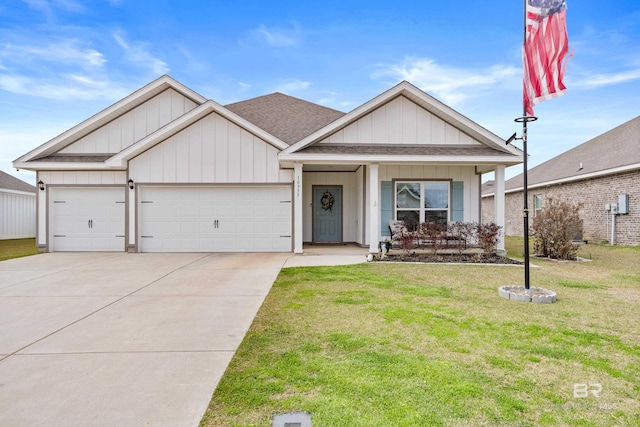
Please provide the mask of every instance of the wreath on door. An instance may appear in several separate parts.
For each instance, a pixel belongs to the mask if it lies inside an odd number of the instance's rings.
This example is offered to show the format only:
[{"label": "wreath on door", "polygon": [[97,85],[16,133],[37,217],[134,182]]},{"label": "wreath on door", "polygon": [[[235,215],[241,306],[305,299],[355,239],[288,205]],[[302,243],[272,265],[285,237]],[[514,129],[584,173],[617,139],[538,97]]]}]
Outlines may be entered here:
[{"label": "wreath on door", "polygon": [[323,195],[320,201],[321,201],[322,209],[326,211],[326,210],[333,211],[333,207],[335,200],[334,196],[328,191],[326,191]]}]

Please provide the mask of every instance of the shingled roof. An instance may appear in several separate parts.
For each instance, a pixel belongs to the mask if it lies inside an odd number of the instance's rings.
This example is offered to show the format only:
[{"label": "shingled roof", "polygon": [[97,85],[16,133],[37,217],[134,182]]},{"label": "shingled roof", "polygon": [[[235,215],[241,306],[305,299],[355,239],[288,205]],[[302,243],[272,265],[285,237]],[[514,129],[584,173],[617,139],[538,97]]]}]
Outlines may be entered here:
[{"label": "shingled roof", "polygon": [[[614,172],[624,169],[640,168],[640,116],[559,155],[533,168],[528,171],[528,187],[532,187],[542,184],[578,180]],[[505,191],[521,189],[523,185],[523,175],[519,174],[505,182]]]},{"label": "shingled roof", "polygon": [[254,124],[284,142],[290,145],[300,140],[346,114],[345,113],[280,93],[274,93],[227,105],[225,107],[246,120]]},{"label": "shingled roof", "polygon": [[36,193],[36,188],[29,184],[2,171],[0,171],[0,189],[5,189],[9,190],[27,192],[32,193]]}]

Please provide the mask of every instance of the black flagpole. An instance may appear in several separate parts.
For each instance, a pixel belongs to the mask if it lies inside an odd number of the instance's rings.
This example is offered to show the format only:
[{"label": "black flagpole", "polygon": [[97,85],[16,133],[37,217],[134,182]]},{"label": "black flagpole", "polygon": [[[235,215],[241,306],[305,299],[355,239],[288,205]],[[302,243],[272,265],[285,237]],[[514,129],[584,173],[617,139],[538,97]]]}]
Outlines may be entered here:
[{"label": "black flagpole", "polygon": [[[528,169],[527,138],[527,123],[537,120],[537,117],[527,115],[526,106],[523,105],[523,115],[514,121],[521,122],[523,126],[522,140],[523,144],[523,185],[524,205],[523,209],[524,225],[524,257],[525,289],[530,290],[530,267],[529,263],[530,259],[529,248],[529,220],[528,197]],[[525,55],[525,49],[527,34],[527,0],[524,0],[524,20],[523,43],[523,55]],[[525,90],[523,84],[523,91]]]},{"label": "black flagpole", "polygon": [[527,149],[527,123],[537,120],[537,117],[527,115],[525,110],[522,117],[515,119],[516,122],[522,122],[523,126],[522,140],[523,142],[523,184],[524,204],[523,208],[524,226],[524,271],[525,289],[530,290],[530,267],[529,262],[530,258],[529,249],[529,220],[528,197],[528,167],[527,162],[528,158]]}]

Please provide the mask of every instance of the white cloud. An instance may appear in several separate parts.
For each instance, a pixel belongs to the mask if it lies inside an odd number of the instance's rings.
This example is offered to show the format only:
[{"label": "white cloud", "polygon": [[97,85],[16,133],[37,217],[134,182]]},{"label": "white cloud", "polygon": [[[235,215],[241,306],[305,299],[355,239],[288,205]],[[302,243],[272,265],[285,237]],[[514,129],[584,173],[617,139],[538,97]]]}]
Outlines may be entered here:
[{"label": "white cloud", "polygon": [[257,29],[252,30],[249,38],[272,47],[297,47],[300,43],[301,30],[298,24],[294,22],[292,28],[269,28],[264,25],[260,25]]},{"label": "white cloud", "polygon": [[102,67],[107,61],[102,53],[87,46],[83,46],[83,42],[73,39],[63,39],[54,41],[42,46],[31,45],[27,44],[15,44],[7,43],[0,49],[0,59],[3,59],[6,64],[13,64],[32,65],[33,63],[44,62],[59,64],[76,65],[84,68],[91,67]]},{"label": "white cloud", "polygon": [[581,87],[587,89],[595,89],[607,86],[631,82],[636,80],[640,80],[640,69],[631,70],[617,73],[605,74],[593,74],[573,83],[577,87]]},{"label": "white cloud", "polygon": [[126,35],[123,31],[119,30],[112,34],[113,37],[118,44],[124,51],[124,58],[131,63],[145,67],[155,74],[158,75],[169,73],[170,69],[167,63],[156,57],[148,51],[149,43],[135,41],[131,42],[126,40]]},{"label": "white cloud", "polygon": [[276,91],[286,94],[297,91],[304,90],[310,87],[311,83],[306,81],[302,81],[297,79],[289,79],[276,86]]},{"label": "white cloud", "polygon": [[406,80],[441,99],[445,103],[451,105],[459,104],[480,90],[490,89],[499,85],[503,86],[507,80],[519,78],[521,74],[521,69],[515,67],[503,65],[496,65],[488,68],[478,69],[458,68],[439,64],[434,60],[427,58],[407,58],[402,63],[380,66],[371,76],[375,79],[390,77],[396,82],[400,80]]},{"label": "white cloud", "polygon": [[48,80],[19,75],[4,74],[0,76],[0,89],[12,93],[56,100],[91,100],[95,99],[116,100],[126,96],[130,91],[110,81],[99,81],[86,76],[71,74]]},{"label": "white cloud", "polygon": [[85,6],[74,0],[22,0],[26,5],[32,9],[42,13],[49,19],[53,17],[55,9],[61,9],[69,12],[80,13],[84,13],[86,10]]},{"label": "white cloud", "polygon": [[208,64],[196,58],[191,52],[191,50],[182,45],[177,45],[176,47],[179,52],[184,56],[185,61],[182,61],[181,68],[184,71],[189,71],[195,73],[205,73],[208,69]]}]

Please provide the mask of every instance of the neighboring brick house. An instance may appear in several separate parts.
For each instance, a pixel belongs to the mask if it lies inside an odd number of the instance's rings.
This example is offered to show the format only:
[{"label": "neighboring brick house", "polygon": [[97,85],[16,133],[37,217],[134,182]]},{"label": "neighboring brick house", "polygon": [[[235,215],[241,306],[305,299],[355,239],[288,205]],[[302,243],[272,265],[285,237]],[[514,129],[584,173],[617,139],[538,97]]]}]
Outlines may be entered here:
[{"label": "neighboring brick house", "polygon": [[[637,117],[552,159],[533,168],[528,171],[530,223],[537,212],[549,198],[560,198],[575,203],[582,203],[580,215],[584,223],[583,239],[597,242],[613,240],[618,245],[640,245],[640,117]],[[519,174],[505,182],[505,235],[523,235],[523,175]],[[489,222],[493,217],[494,195],[493,184],[490,180],[482,185],[482,220]],[[628,214],[619,214],[615,216],[615,234],[612,235],[612,211],[607,209],[607,205],[617,204],[620,195],[628,195]]]}]

